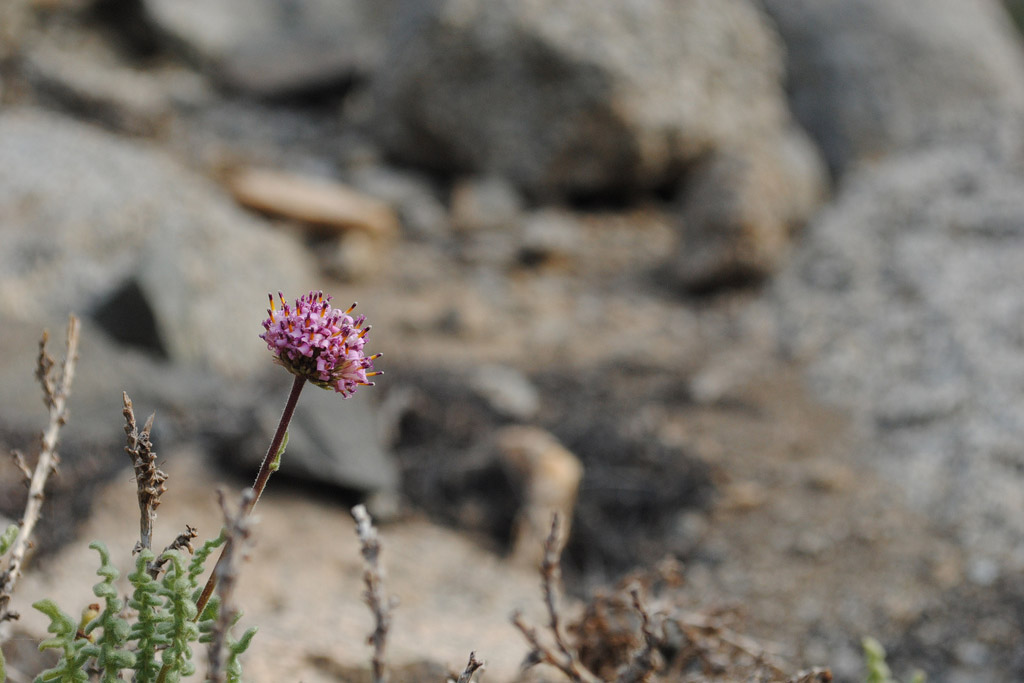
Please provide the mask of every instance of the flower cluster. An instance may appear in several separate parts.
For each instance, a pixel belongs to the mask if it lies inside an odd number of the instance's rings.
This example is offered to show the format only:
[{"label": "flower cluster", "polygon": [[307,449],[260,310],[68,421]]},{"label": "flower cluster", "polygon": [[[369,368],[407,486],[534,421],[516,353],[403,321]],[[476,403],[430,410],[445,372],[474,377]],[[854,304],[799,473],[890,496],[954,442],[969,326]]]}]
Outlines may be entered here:
[{"label": "flower cluster", "polygon": [[290,306],[279,291],[281,310],[277,308],[274,297],[270,294],[269,318],[262,323],[266,331],[260,336],[275,355],[275,361],[296,376],[304,378],[324,389],[333,389],[347,398],[355,392],[358,386],[369,386],[373,384],[367,378],[381,373],[373,370],[373,361],[381,355],[365,356],[363,349],[370,326],[364,326],[365,316],[350,317],[355,304],[344,311],[330,307],[330,296],[325,297],[322,291],[314,291],[299,298]]}]

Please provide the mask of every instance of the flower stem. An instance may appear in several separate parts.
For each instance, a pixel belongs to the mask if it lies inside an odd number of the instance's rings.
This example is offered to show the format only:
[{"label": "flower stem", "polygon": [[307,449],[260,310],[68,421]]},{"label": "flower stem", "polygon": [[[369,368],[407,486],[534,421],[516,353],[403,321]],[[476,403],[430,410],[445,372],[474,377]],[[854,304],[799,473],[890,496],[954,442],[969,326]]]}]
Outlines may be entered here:
[{"label": "flower stem", "polygon": [[[306,382],[305,377],[295,376],[292,387],[277,428],[267,452],[263,460],[252,488],[253,496],[243,511],[247,517],[252,511],[260,497],[274,469],[273,465],[286,433],[300,394]],[[224,554],[223,548],[220,556],[196,604],[197,612],[195,619],[198,621],[216,586],[218,573]]]}]

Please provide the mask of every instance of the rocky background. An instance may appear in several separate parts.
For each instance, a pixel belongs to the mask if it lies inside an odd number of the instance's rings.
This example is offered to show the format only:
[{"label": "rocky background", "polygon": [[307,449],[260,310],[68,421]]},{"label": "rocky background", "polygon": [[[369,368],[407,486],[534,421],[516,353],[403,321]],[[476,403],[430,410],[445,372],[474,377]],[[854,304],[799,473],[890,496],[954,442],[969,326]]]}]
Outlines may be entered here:
[{"label": "rocky background", "polygon": [[[862,678],[861,636],[880,638],[898,674],[920,667],[936,683],[1024,679],[1024,192],[1024,48],[1012,17],[1024,15],[1022,3],[990,0],[595,0],[587,3],[503,0],[6,0],[0,17],[0,442],[30,451],[44,416],[32,375],[38,333],[61,330],[69,311],[85,318],[80,368],[36,556],[16,595],[24,615],[6,649],[15,680],[30,680],[45,623],[27,605],[46,594],[73,612],[90,600],[95,562],[85,544],[99,537],[128,565],[134,539],[134,487],[122,448],[121,391],[128,390],[140,412],[157,411],[155,440],[171,478],[159,521],[168,542],[189,521],[205,535],[220,525],[212,488],[245,486],[274,426],[289,383],[257,337],[268,290],[293,297],[313,287],[358,303],[373,325],[370,348],[384,352],[382,382],[350,400],[308,389],[300,402],[283,468],[268,490],[238,598],[260,633],[246,663],[252,681],[348,681],[367,668],[370,615],[360,603],[360,564],[347,506],[365,500],[381,523],[390,588],[399,598],[389,657],[408,680],[432,680],[462,666],[470,649],[488,662],[484,680],[511,681],[527,648],[506,618],[513,608],[540,611],[535,565],[550,509],[573,516],[564,564],[568,591],[579,599],[669,555],[683,561],[686,604],[741,613],[745,630],[796,668],[828,664],[841,682]],[[19,473],[0,461],[0,514],[16,520],[25,501]]]}]

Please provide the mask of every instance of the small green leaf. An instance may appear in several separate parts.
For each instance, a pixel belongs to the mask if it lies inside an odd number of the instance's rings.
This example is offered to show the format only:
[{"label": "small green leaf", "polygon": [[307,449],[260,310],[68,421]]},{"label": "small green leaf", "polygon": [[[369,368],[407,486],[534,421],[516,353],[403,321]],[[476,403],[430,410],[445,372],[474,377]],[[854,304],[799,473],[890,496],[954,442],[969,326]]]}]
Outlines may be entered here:
[{"label": "small green leaf", "polygon": [[286,430],[280,446],[270,464],[270,471],[275,472],[279,469],[281,458],[287,446],[289,439],[289,431]]},{"label": "small green leaf", "polygon": [[[19,531],[19,525],[11,523],[4,531],[2,535],[0,535],[0,556],[6,553],[13,543]],[[2,679],[0,679],[0,683],[2,683]]]}]

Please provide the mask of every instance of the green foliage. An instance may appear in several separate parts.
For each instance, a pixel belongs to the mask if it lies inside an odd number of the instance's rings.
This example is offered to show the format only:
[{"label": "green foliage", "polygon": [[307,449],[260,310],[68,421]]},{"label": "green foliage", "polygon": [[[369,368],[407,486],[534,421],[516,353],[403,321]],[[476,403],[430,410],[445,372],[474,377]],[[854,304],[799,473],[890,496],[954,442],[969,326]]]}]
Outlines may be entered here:
[{"label": "green foliage", "polygon": [[[4,555],[11,546],[17,536],[19,529],[18,524],[10,524],[0,536],[0,556]],[[4,679],[0,678],[0,682]]]},{"label": "green foliage", "polygon": [[163,557],[170,561],[159,592],[165,599],[164,607],[169,619],[161,626],[168,639],[168,644],[163,654],[164,682],[175,683],[183,676],[189,676],[196,670],[192,660],[191,643],[199,639],[199,626],[194,622],[197,612],[195,601],[191,597],[194,587],[190,582],[190,577],[183,559],[178,551],[168,551]]},{"label": "green foliage", "polygon": [[93,587],[95,596],[105,599],[105,607],[99,616],[84,625],[83,632],[87,637],[98,629],[102,629],[95,643],[82,648],[84,653],[96,659],[97,666],[102,672],[102,683],[112,683],[119,680],[119,671],[134,666],[135,654],[123,647],[127,641],[130,631],[129,623],[119,616],[122,610],[123,602],[118,596],[114,582],[120,574],[111,562],[108,550],[102,543],[94,542],[88,546],[97,551],[101,559],[101,565],[96,573],[104,579]]},{"label": "green foliage", "polygon": [[[866,683],[900,683],[897,679],[893,678],[891,670],[886,661],[886,653],[882,645],[875,639],[871,637],[862,638],[862,644],[867,672]],[[923,673],[919,671],[914,673],[909,683],[924,683],[925,677]]]},{"label": "green foliage", "polygon": [[159,592],[160,585],[148,572],[149,563],[154,560],[154,554],[148,549],[142,549],[136,560],[136,571],[129,575],[129,580],[135,589],[128,605],[137,612],[137,620],[131,627],[128,639],[136,641],[136,659],[134,664],[135,680],[139,683],[150,683],[155,682],[162,666],[157,654],[157,648],[166,644],[166,639],[160,632],[160,623],[165,620],[162,610],[164,602]]},{"label": "green foliage", "polygon": [[[200,595],[199,579],[212,552],[225,541],[223,535],[204,543],[189,563],[179,550],[166,551],[160,558],[164,568],[162,575],[153,578],[155,554],[146,548],[136,558],[135,571],[127,577],[134,590],[126,605],[136,614],[132,623],[125,618],[123,602],[114,583],[119,575],[105,546],[97,541],[90,545],[100,556],[99,581],[93,588],[94,594],[105,601],[102,611],[89,611],[79,625],[51,600],[40,600],[32,606],[50,617],[49,632],[55,635],[40,644],[40,649],[58,649],[63,652],[57,666],[40,674],[33,683],[75,683],[88,681],[91,672],[98,673],[102,683],[125,680],[125,671],[133,672],[131,678],[139,683],[175,683],[195,672],[193,648],[197,641],[206,642],[218,618],[219,602],[211,599],[200,620],[196,621],[196,601]],[[238,641],[227,640],[227,661],[228,681],[241,681],[241,667],[237,657],[248,648],[256,629],[251,627]],[[0,683],[4,680],[2,664],[0,660]]]},{"label": "green foliage", "polygon": [[55,636],[45,640],[39,646],[39,650],[54,649],[62,649],[62,656],[56,667],[46,670],[36,677],[35,683],[44,683],[50,681],[61,683],[83,683],[89,679],[85,666],[90,656],[83,652],[89,640],[77,637],[77,626],[74,620],[64,612],[49,598],[34,603],[33,607],[48,616],[51,622],[47,630]]}]

